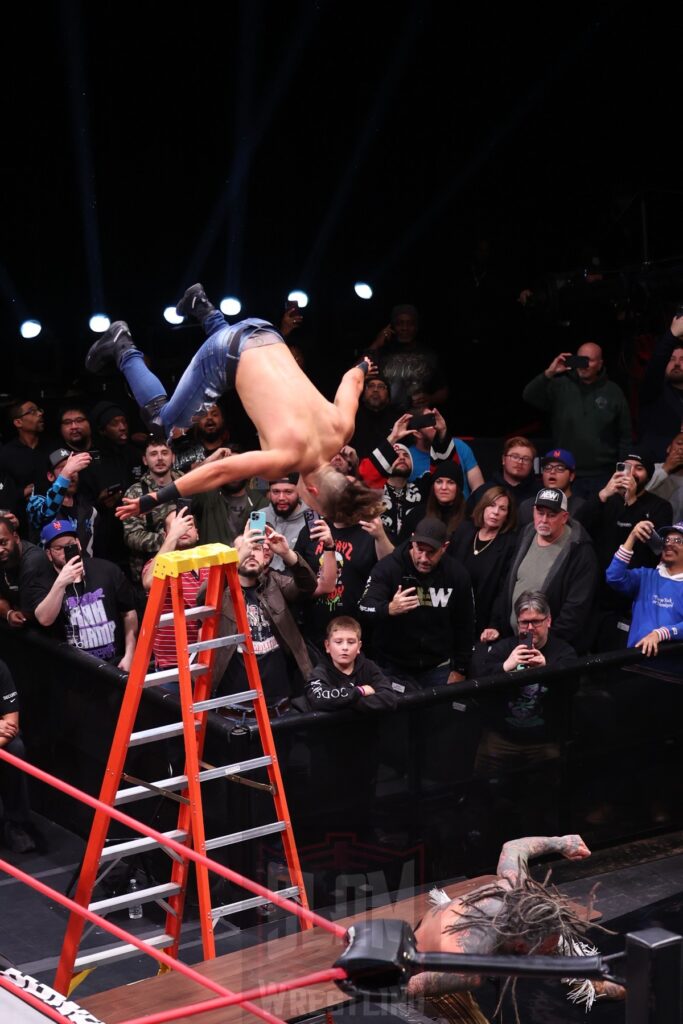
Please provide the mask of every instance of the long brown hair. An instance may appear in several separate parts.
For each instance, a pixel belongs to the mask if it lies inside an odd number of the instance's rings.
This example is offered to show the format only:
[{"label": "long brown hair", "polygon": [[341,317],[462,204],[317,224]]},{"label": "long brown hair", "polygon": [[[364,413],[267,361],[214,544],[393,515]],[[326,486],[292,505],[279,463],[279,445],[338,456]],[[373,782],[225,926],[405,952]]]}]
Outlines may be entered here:
[{"label": "long brown hair", "polygon": [[474,508],[472,515],[472,519],[475,526],[479,529],[483,526],[483,515],[486,508],[492,506],[499,496],[508,498],[508,512],[506,520],[497,533],[502,534],[515,530],[517,523],[517,511],[515,501],[506,489],[498,484],[489,488],[484,492]]},{"label": "long brown hair", "polygon": [[448,537],[457,528],[464,518],[465,504],[461,489],[456,483],[457,490],[454,501],[447,506],[439,503],[434,493],[434,485],[439,476],[437,469],[431,483],[424,516],[431,516],[435,517],[445,524]]}]

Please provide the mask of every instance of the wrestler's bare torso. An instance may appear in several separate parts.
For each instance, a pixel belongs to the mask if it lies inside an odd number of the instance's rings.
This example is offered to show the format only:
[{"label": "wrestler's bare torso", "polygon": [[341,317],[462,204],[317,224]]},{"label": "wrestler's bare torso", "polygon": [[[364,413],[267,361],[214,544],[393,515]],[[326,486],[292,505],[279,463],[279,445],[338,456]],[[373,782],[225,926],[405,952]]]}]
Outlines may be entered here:
[{"label": "wrestler's bare torso", "polygon": [[[248,348],[241,353],[236,375],[236,390],[259,435],[260,450],[236,454],[212,463],[207,462],[186,474],[175,483],[182,497],[209,491],[231,481],[257,476],[272,480],[299,471],[305,488],[307,477],[324,467],[351,436],[365,375],[360,368],[354,367],[344,374],[333,403],[326,400],[299,367],[287,346],[278,339],[277,343]],[[139,513],[139,499],[124,498],[115,515],[122,520]]]},{"label": "wrestler's bare torso", "polygon": [[[341,408],[325,399],[299,367],[287,346],[280,344],[251,348],[242,353],[236,374],[236,388],[246,411],[257,429],[261,450],[277,453],[283,464],[283,473],[295,469],[304,474],[314,471],[339,451],[353,432],[353,418]],[[362,387],[362,372],[355,371]]]}]

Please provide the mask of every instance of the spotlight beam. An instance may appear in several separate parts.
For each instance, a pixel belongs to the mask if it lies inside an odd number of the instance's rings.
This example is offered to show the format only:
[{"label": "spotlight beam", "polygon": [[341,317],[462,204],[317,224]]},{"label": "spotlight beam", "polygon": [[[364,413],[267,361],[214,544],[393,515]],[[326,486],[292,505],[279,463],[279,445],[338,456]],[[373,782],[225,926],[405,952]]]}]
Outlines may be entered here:
[{"label": "spotlight beam", "polygon": [[73,145],[78,178],[87,272],[90,292],[90,307],[94,309],[104,308],[104,302],[101,252],[98,221],[96,209],[95,175],[90,143],[86,102],[86,84],[83,59],[84,48],[80,4],[61,3],[60,7],[62,36],[67,56],[67,84]]},{"label": "spotlight beam", "polygon": [[226,186],[216,201],[203,232],[191,256],[186,273],[178,288],[179,295],[187,284],[198,279],[227,216],[242,201],[243,185],[248,175],[254,154],[264,137],[289,83],[298,67],[301,55],[312,35],[316,23],[314,18],[302,16],[293,28],[289,38],[280,49],[286,56],[274,76],[271,88],[265,98],[260,111],[252,120],[248,136],[235,155],[229,172]]}]

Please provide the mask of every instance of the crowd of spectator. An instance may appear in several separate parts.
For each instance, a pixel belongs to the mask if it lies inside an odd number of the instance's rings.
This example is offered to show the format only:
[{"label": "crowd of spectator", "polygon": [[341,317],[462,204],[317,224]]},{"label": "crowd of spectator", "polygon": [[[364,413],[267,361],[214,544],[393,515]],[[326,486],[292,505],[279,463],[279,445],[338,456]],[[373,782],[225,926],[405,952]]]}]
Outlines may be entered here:
[{"label": "crowd of spectator", "polygon": [[[239,451],[220,405],[212,406],[188,431],[168,442],[131,431],[126,410],[114,401],[65,402],[52,418],[30,397],[22,396],[7,409],[8,430],[0,454],[0,618],[14,631],[29,626],[128,672],[157,554],[212,541],[234,545],[239,553],[239,576],[269,709],[274,716],[301,709],[391,709],[404,694],[493,672],[517,672],[552,664],[571,664],[578,654],[635,645],[656,656],[660,641],[680,638],[683,625],[683,413],[683,317],[676,317],[656,348],[643,380],[641,424],[634,427],[624,393],[607,375],[600,346],[592,340],[559,355],[524,388],[524,399],[548,416],[547,442],[541,451],[512,418],[509,436],[500,440],[499,465],[478,464],[477,443],[454,436],[441,409],[449,394],[435,351],[420,344],[418,314],[413,306],[396,306],[389,324],[368,347],[379,368],[365,380],[353,436],[333,460],[335,468],[376,488],[382,512],[373,520],[327,522],[300,499],[296,475],[277,480],[245,479],[121,523],[113,513],[120,499],[157,491],[203,460],[227,459]],[[476,762],[480,771],[521,740],[553,746],[553,711],[535,683],[492,709]],[[228,695],[247,689],[241,649],[235,648],[216,659],[215,693]],[[22,798],[2,777],[6,840],[21,849]],[[5,716],[0,718],[0,743],[20,743],[15,691],[3,675]],[[172,626],[156,634],[153,662],[161,670],[175,664]],[[186,605],[197,602],[204,579],[201,572],[184,581]],[[220,628],[235,633],[234,610],[226,591]],[[251,529],[250,514],[265,509],[265,529]]]}]

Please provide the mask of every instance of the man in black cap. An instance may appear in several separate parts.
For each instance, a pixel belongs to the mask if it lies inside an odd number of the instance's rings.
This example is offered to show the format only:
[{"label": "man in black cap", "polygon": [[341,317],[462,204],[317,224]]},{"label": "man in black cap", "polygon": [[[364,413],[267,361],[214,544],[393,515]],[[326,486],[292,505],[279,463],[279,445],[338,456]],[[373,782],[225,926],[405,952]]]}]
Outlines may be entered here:
[{"label": "man in black cap", "polygon": [[[310,509],[299,496],[298,487],[299,473],[291,473],[276,480],[270,480],[268,495],[271,504],[266,509],[266,522],[278,533],[284,536],[292,549],[295,545],[298,537],[305,524],[305,513]],[[284,564],[279,556],[274,556],[272,563],[272,568],[278,571],[284,571]]]},{"label": "man in black cap", "polygon": [[552,614],[554,635],[580,651],[586,650],[590,639],[586,634],[598,587],[598,565],[590,538],[580,524],[575,521],[569,522],[567,496],[558,488],[543,488],[537,494],[534,505],[534,522],[523,529],[519,537],[509,573],[493,611],[492,627],[482,633],[481,640],[485,642],[495,641],[501,636],[508,636],[518,630],[514,607],[518,597],[525,591],[541,591],[547,599]]},{"label": "man in black cap", "polygon": [[100,508],[113,509],[127,488],[142,475],[141,455],[137,448],[130,442],[128,422],[125,412],[115,402],[101,401],[92,408],[91,418],[101,456],[99,460],[92,462],[81,478],[81,488]]},{"label": "man in black cap", "polygon": [[[568,500],[568,510],[570,517],[576,516],[579,510],[584,503],[584,499],[572,493],[572,484],[576,476],[576,463],[572,452],[562,448],[556,448],[547,452],[541,459],[541,480],[544,488],[556,488],[564,492]],[[534,496],[523,501],[519,506],[517,514],[518,525],[523,526],[533,521]]]},{"label": "man in black cap", "polygon": [[[635,525],[642,520],[650,520],[656,529],[671,523],[673,516],[670,502],[645,489],[654,471],[654,462],[648,451],[641,448],[631,448],[605,486],[595,495],[588,499],[579,511],[577,517],[593,539],[601,570],[605,569],[610,564],[613,554],[626,539]],[[656,567],[658,560],[657,555],[644,544],[638,543],[634,552],[632,567]]]},{"label": "man in black cap", "polygon": [[360,400],[355,422],[354,434],[350,442],[361,460],[367,457],[389,433],[398,415],[397,411],[390,401],[389,383],[385,378],[378,374],[367,377]]},{"label": "man in black cap", "polygon": [[374,626],[373,641],[378,663],[410,688],[423,688],[461,681],[465,678],[474,642],[474,606],[469,574],[455,559],[443,558],[448,545],[445,524],[433,517],[425,517],[416,527],[411,539],[380,560],[372,571],[359,607],[366,621]]},{"label": "man in black cap", "polygon": [[[594,646],[598,650],[613,650],[625,646],[631,614],[631,600],[609,586],[605,579],[605,571],[610,564],[615,551],[625,543],[635,525],[641,521],[650,521],[656,531],[672,522],[673,516],[671,503],[646,489],[654,470],[654,463],[649,453],[642,448],[632,448],[605,486],[595,495],[588,499],[576,515],[593,540],[601,572],[601,582],[598,601],[596,638]],[[659,560],[657,551],[637,537],[631,559],[631,568],[655,568]]]},{"label": "man in black cap", "polygon": [[32,540],[37,541],[41,528],[56,518],[68,518],[78,523],[78,534],[82,545],[92,556],[93,552],[93,529],[96,513],[91,503],[78,494],[79,473],[86,469],[91,461],[91,455],[87,452],[73,452],[65,448],[59,448],[48,455],[47,488],[43,485],[40,489],[43,493],[33,493],[27,504],[28,519],[33,532]]}]

